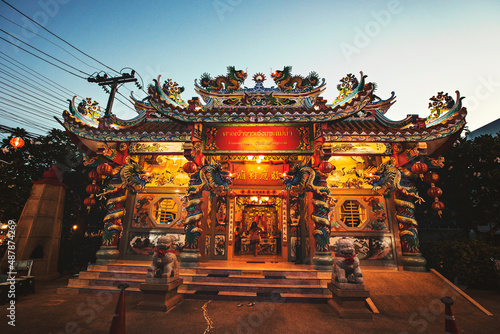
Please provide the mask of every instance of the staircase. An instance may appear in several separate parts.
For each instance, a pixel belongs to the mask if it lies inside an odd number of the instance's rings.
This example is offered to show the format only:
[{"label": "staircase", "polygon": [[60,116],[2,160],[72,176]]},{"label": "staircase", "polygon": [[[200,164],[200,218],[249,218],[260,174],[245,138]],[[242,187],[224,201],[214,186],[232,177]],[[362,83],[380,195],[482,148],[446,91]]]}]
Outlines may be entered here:
[{"label": "staircase", "polygon": [[[211,299],[249,301],[271,300],[277,302],[291,302],[326,303],[331,296],[327,286],[331,274],[327,272],[319,272],[309,268],[295,269],[291,263],[288,269],[281,265],[279,269],[273,268],[273,264],[262,265],[257,268],[253,265],[240,263],[233,268],[207,268],[203,267],[195,268],[180,268],[180,275],[184,284],[177,290],[187,299]],[[122,261],[123,262],[110,265],[89,265],[87,271],[80,272],[78,278],[70,279],[67,286],[58,289],[58,293],[67,295],[86,294],[96,294],[105,291],[118,294],[120,290],[116,287],[121,283],[127,283],[130,287],[125,291],[129,295],[142,296],[139,286],[145,279],[149,262],[142,263]]]}]

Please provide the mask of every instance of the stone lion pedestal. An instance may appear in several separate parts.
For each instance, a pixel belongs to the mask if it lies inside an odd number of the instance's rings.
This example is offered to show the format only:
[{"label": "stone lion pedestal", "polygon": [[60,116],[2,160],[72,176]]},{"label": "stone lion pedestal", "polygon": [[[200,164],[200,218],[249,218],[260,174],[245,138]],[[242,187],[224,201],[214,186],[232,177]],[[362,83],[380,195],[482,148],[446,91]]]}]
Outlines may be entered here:
[{"label": "stone lion pedestal", "polygon": [[328,288],[332,293],[332,298],[328,302],[329,305],[340,318],[351,319],[373,319],[373,314],[366,306],[366,299],[370,297],[370,292],[366,290],[364,284],[356,284],[346,283],[330,282],[328,284]]},{"label": "stone lion pedestal", "polygon": [[359,264],[359,260],[356,256],[353,240],[344,237],[338,240],[335,246],[335,260],[332,269],[332,278],[330,283],[328,283],[328,287],[332,294],[332,298],[328,303],[340,318],[355,319],[374,319],[371,312],[365,305],[366,300],[370,295],[369,291],[365,289],[363,276]]},{"label": "stone lion pedestal", "polygon": [[142,310],[162,312],[168,312],[180,303],[183,299],[182,295],[178,294],[177,290],[179,286],[183,284],[183,279],[180,279],[178,274],[173,277],[167,278],[147,278],[145,283],[140,283],[140,289],[143,293],[143,300],[138,305],[138,309]]}]

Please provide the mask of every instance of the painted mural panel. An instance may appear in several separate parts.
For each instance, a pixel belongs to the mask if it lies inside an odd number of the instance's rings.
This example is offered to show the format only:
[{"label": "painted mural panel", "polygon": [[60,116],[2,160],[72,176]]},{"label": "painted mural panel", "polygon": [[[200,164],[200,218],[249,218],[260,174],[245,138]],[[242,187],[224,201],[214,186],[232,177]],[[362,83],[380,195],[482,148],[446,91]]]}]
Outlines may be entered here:
[{"label": "painted mural panel", "polygon": [[154,228],[155,226],[152,220],[149,215],[150,208],[151,204],[155,197],[154,195],[146,194],[148,195],[138,194],[136,197],[134,208],[134,211],[131,224],[132,228]]},{"label": "painted mural panel", "polygon": [[143,167],[146,172],[150,173],[151,180],[147,185],[147,187],[187,187],[190,178],[188,174],[183,171],[182,167],[187,161],[182,155],[142,155],[140,156],[133,156],[134,160],[139,161],[143,164]]},{"label": "painted mural panel", "polygon": [[215,240],[214,255],[217,256],[223,256],[225,255],[226,243],[226,236],[224,235],[215,235]]},{"label": "painted mural panel", "polygon": [[[394,253],[392,240],[391,236],[357,236],[353,237],[348,237],[353,240],[358,258],[361,260],[368,260],[372,261],[383,260],[394,260]],[[343,237],[330,237],[330,246],[333,251],[335,251],[335,245],[337,241]]]},{"label": "painted mural panel", "polygon": [[332,156],[328,161],[334,165],[334,170],[330,172],[327,178],[327,184],[329,188],[350,189],[371,189],[372,187],[364,176],[376,166],[376,163],[373,156],[353,156]]},{"label": "painted mural panel", "polygon": [[148,232],[129,232],[129,241],[126,248],[126,255],[144,255],[148,256],[153,255],[154,251],[154,247],[156,246],[158,238],[166,235],[173,236],[175,241],[175,245],[177,249],[181,249],[184,245],[185,239],[185,235],[180,233],[170,233]]}]

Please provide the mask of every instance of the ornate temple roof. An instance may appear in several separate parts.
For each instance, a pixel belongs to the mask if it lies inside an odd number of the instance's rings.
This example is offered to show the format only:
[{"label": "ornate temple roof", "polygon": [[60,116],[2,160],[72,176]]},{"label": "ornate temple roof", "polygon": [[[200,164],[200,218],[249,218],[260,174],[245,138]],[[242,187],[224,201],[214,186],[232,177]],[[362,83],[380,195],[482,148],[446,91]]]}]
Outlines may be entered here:
[{"label": "ornate temple roof", "polygon": [[341,79],[337,87],[339,94],[331,104],[319,96],[326,88],[325,79],[320,80],[316,73],[312,72],[306,77],[291,75],[291,67],[286,67],[281,71],[276,71],[270,74],[277,86],[268,88],[264,87],[265,74],[259,73],[254,75],[255,86],[251,88],[241,86],[247,76],[246,72],[229,67],[227,75],[213,78],[207,73],[203,74],[199,82],[195,79],[195,89],[202,99],[194,98],[186,104],[179,96],[184,89],[170,79],[161,84],[160,77],[148,88],[148,96],[141,100],[131,95],[138,116],[129,120],[121,120],[114,116],[102,117],[97,103],[88,99],[77,104],[75,98],[70,103],[69,111],[64,111],[64,125],[67,130],[77,136],[88,140],[112,142],[135,141],[158,141],[185,142],[191,140],[192,124],[232,123],[260,123],[265,124],[288,123],[324,123],[323,134],[327,141],[378,141],[393,142],[430,141],[447,137],[460,132],[465,125],[466,110],[461,105],[461,98],[458,92],[456,100],[441,92],[431,98],[429,106],[432,115],[426,118],[421,118],[417,115],[410,115],[401,121],[392,121],[384,115],[395,101],[395,93],[384,101],[374,94],[376,85],[366,81],[366,77],[362,72],[359,81],[354,75],[350,74]]}]

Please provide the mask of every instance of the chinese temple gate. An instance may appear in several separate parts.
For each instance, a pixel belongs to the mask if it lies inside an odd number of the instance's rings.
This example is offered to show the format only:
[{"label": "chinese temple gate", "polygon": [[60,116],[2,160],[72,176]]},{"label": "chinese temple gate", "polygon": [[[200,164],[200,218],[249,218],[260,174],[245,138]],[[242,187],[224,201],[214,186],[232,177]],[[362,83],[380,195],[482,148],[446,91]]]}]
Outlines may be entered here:
[{"label": "chinese temple gate", "polygon": [[[413,182],[421,182],[419,176],[429,183],[429,199],[437,211],[444,208],[439,199],[438,176],[433,170],[443,166],[441,155],[459,136],[465,125],[466,110],[462,107],[459,92],[455,99],[442,92],[431,98],[430,116],[423,118],[413,114],[400,121],[391,121],[384,115],[395,101],[395,94],[384,100],[375,95],[375,87],[362,72],[359,79],[350,74],[340,80],[338,94],[331,104],[320,96],[326,88],[326,82],[313,71],[306,77],[291,74],[291,66],[270,74],[276,87],[264,87],[266,76],[261,73],[253,74],[254,88],[242,88],[248,73],[229,66],[227,75],[213,78],[206,72],[194,86],[201,98],[194,98],[185,103],[180,95],[183,89],[170,79],[161,84],[160,77],[149,87],[147,98],[140,100],[132,96],[138,116],[130,120],[123,120],[103,112],[89,99],[78,103],[74,98],[64,116],[64,125],[71,137],[87,154],[86,163],[98,166],[97,173],[110,176],[111,190],[107,190],[109,211],[104,223],[103,245],[98,253],[98,263],[113,263],[116,259],[149,260],[158,236],[173,235],[183,251],[180,257],[182,266],[196,266],[200,261],[245,259],[251,256],[248,232],[252,222],[256,221],[262,231],[257,257],[265,261],[313,261],[317,269],[327,269],[332,265],[331,247],[337,239],[346,236],[354,238],[359,258],[364,265],[402,267],[407,270],[425,271],[425,262],[420,253],[417,222],[414,216],[414,204],[423,199],[416,191]],[[114,170],[106,172],[107,164]]]}]

